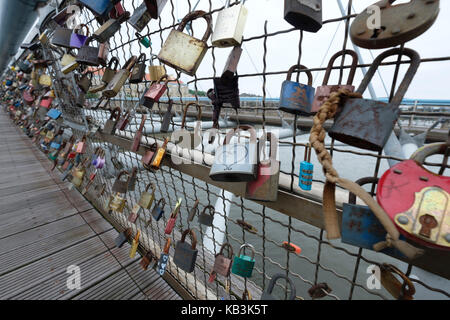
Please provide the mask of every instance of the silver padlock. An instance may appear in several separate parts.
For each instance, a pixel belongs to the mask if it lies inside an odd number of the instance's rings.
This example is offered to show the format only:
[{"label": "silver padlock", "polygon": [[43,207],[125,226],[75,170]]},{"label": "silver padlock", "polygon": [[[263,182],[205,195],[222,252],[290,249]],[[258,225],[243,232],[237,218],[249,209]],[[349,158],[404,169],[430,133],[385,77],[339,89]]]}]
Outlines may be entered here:
[{"label": "silver padlock", "polygon": [[238,4],[230,7],[230,0],[227,0],[226,4],[226,8],[219,12],[217,20],[214,31],[212,37],[212,45],[216,47],[229,47],[238,46],[242,43],[243,37],[243,33],[246,22],[247,21],[248,11],[246,7],[244,7],[245,0]]}]

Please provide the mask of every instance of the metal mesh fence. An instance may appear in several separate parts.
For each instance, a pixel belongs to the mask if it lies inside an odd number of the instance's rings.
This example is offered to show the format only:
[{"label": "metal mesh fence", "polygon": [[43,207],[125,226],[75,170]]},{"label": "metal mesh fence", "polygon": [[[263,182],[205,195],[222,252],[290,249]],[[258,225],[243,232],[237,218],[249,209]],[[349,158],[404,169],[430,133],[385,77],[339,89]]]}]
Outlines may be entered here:
[{"label": "metal mesh fence", "polygon": [[[76,107],[77,88],[72,74],[62,76],[58,62],[50,67],[54,88],[66,123],[78,141],[88,132],[82,130],[96,121],[102,127],[110,116],[111,110],[118,106],[124,112],[129,109],[131,115],[128,127],[112,136],[98,134],[87,139],[87,149],[84,156],[91,159],[99,146],[106,151],[106,166],[98,171],[86,195],[101,209],[108,203],[114,181],[121,170],[131,171],[134,166],[138,168],[136,190],[126,192],[127,206],[123,213],[108,212],[123,229],[131,228],[133,237],[140,230],[140,244],[158,258],[166,242],[165,227],[178,200],[183,200],[174,230],[170,236],[172,240],[169,256],[173,257],[175,244],[181,237],[181,233],[188,228],[194,230],[198,238],[198,255],[194,272],[187,273],[178,268],[170,258],[167,270],[193,297],[200,299],[241,299],[246,289],[257,299],[275,273],[283,273],[294,281],[297,291],[297,299],[311,299],[308,289],[325,282],[332,290],[318,289],[325,299],[393,299],[385,289],[370,289],[367,284],[369,266],[389,263],[397,266],[408,276],[421,271],[415,266],[386,255],[344,244],[339,241],[328,241],[321,225],[320,197],[316,194],[324,185],[325,179],[315,158],[314,184],[317,192],[308,193],[298,191],[299,165],[304,156],[306,143],[299,138],[304,131],[297,124],[301,119],[279,111],[268,95],[267,84],[276,76],[285,75],[287,71],[268,71],[267,56],[271,54],[270,38],[286,36],[290,39],[298,39],[298,44],[291,40],[283,50],[298,50],[298,63],[302,63],[303,33],[295,29],[270,31],[266,20],[262,34],[244,39],[243,44],[257,43],[260,52],[251,52],[252,60],[263,66],[257,73],[239,74],[239,80],[253,82],[261,87],[261,103],[244,103],[240,109],[223,108],[220,133],[224,135],[229,128],[248,122],[249,117],[258,121],[258,129],[274,129],[270,123],[280,122],[285,127],[293,128],[293,139],[280,139],[279,152],[283,182],[280,189],[290,202],[283,204],[280,199],[275,205],[251,201],[240,195],[234,195],[240,187],[221,188],[212,182],[201,170],[211,165],[211,149],[207,149],[207,136],[196,152],[204,157],[192,168],[167,162],[156,172],[147,170],[141,163],[142,149],[136,153],[129,150],[144,113],[147,117],[141,146],[150,147],[156,140],[159,144],[175,130],[181,128],[182,107],[192,100],[201,104],[203,113],[211,116],[213,105],[200,93],[213,86],[211,80],[220,74],[223,62],[217,58],[219,48],[210,47],[202,65],[210,64],[209,73],[195,76],[183,83],[181,73],[166,66],[168,74],[175,75],[175,79],[169,83],[167,95],[150,110],[140,106],[139,99],[150,84],[149,80],[137,85],[127,83],[116,98],[110,100],[107,109],[89,109],[98,103],[100,95],[93,94],[87,100],[85,109]],[[180,6],[192,11],[196,1],[189,0],[179,6],[175,0],[170,0],[164,10],[170,12],[172,20],[152,20],[140,35],[151,38],[152,44],[148,50],[140,44],[133,28],[125,22],[119,31],[110,41],[110,57],[118,57],[121,66],[133,55],[147,54],[146,64],[158,64],[156,54],[170,31],[180,23],[175,19]],[[236,254],[242,244],[249,243],[255,247],[255,269],[251,278],[242,278],[232,274],[228,280],[219,275],[212,284],[208,281],[213,264],[223,242],[230,242]],[[353,161],[363,162],[364,168],[348,173],[353,180],[369,175],[379,177],[387,167],[386,159],[401,160],[397,158],[337,145],[332,140],[328,150],[340,161],[336,165],[339,171]],[[161,199],[165,200],[165,214],[159,222],[151,218],[152,208],[140,211],[139,217],[134,224],[127,219],[129,214],[151,181],[156,187],[154,205]],[[448,281],[444,279],[430,283],[420,277],[411,277],[421,297],[450,298]],[[198,214],[209,204],[216,208],[213,228],[200,225],[196,219],[189,221],[188,216],[198,200]],[[324,24],[345,23],[342,49],[349,48],[348,31],[352,17],[352,1],[348,2],[346,16],[328,20]],[[174,112],[169,133],[161,133],[160,129],[168,104],[168,98],[174,101]],[[200,1],[198,8],[214,15],[225,7],[222,1]],[[83,9],[83,19],[91,31],[101,27],[89,10]],[[392,87],[396,88],[397,76],[407,61],[392,61],[385,64],[394,69]],[[273,293],[280,298],[288,297],[289,287],[281,280]],[[283,248],[283,241],[296,244],[302,248],[301,255]],[[140,0],[122,1],[125,9],[132,12],[141,4]],[[340,66],[335,66],[341,80],[350,68],[342,59]],[[205,29],[196,21],[190,28],[193,35],[200,36]],[[437,157],[427,166],[434,171],[439,170],[441,158]],[[59,60],[58,54],[48,47],[44,50],[47,58]],[[195,112],[188,113],[188,129],[195,126]],[[435,57],[424,62],[442,63],[450,57]],[[348,195],[346,191],[338,190],[340,202],[346,202]],[[326,69],[320,66],[309,69],[321,76]],[[94,77],[92,86],[101,84],[101,74]],[[107,190],[99,197],[96,192],[103,183]],[[298,198],[297,207],[286,211],[279,208],[293,205]],[[244,229],[241,220],[253,226],[254,230]],[[55,27],[50,23],[43,28],[53,33]],[[91,165],[87,169],[86,178],[95,170]],[[209,122],[203,122],[202,133],[207,131]],[[405,123],[410,119],[405,117],[400,122]],[[86,187],[87,178],[80,190]],[[362,68],[370,65],[358,65]]]}]

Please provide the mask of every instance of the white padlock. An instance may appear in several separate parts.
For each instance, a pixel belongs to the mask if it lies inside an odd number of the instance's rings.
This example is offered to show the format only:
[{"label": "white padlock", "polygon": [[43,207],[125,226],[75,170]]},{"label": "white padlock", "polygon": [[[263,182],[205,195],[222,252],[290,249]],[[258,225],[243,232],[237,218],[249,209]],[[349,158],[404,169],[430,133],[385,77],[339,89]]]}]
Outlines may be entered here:
[{"label": "white padlock", "polygon": [[241,3],[230,7],[230,0],[227,0],[226,8],[219,12],[215,28],[212,37],[212,45],[216,47],[229,47],[238,46],[242,43],[243,37],[243,33],[246,22],[247,21],[248,11],[246,7],[244,7],[245,0]]}]

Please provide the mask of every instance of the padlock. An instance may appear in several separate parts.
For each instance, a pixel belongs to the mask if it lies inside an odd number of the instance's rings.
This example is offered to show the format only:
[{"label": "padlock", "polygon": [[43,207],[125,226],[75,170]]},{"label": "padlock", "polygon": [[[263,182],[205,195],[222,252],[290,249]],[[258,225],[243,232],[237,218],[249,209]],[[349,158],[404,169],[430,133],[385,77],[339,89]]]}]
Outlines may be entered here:
[{"label": "padlock", "polygon": [[128,126],[131,115],[129,110],[127,110],[124,115],[123,113],[116,126],[116,128],[117,130],[124,131]]},{"label": "padlock", "polygon": [[407,55],[411,60],[409,68],[392,101],[388,104],[383,102],[360,98],[355,98],[345,99],[344,105],[340,106],[335,116],[334,124],[328,132],[330,137],[339,141],[358,148],[374,151],[381,151],[391,134],[399,114],[399,107],[407,90],[415,75],[420,64],[420,56],[416,51],[406,48],[394,48],[380,54],[373,63],[356,92],[362,95],[372,79],[381,63],[385,58],[398,55]]},{"label": "padlock", "polygon": [[296,296],[296,290],[295,285],[291,279],[285,275],[281,274],[275,274],[270,281],[267,287],[263,293],[260,300],[279,300],[281,299],[277,299],[272,295],[275,285],[275,283],[280,279],[285,279],[289,284],[290,290],[290,294],[287,300],[295,300]]},{"label": "padlock", "polygon": [[309,70],[306,70],[305,72],[308,78],[308,85],[297,83],[299,82],[291,81],[292,73],[296,71],[299,72],[303,69],[307,69],[304,65],[293,65],[289,70],[287,75],[287,79],[282,83],[282,87],[280,95],[280,100],[279,109],[286,112],[297,115],[302,115],[307,116],[311,115],[312,102],[314,101],[315,90],[312,86],[313,79],[312,74]]},{"label": "padlock", "polygon": [[[173,115],[172,116],[173,101],[171,98],[168,103],[168,106],[166,111],[163,116],[162,122],[161,123],[160,132],[165,133],[169,132],[169,129],[170,125]],[[174,129],[173,126],[172,129]]]},{"label": "padlock", "polygon": [[71,48],[70,43],[73,30],[71,29],[61,27],[57,27],[53,35],[51,42],[53,45],[62,47],[70,49]]},{"label": "padlock", "polygon": [[132,245],[130,249],[130,253],[129,256],[130,258],[134,258],[136,254],[138,247],[139,243],[140,231],[138,230],[136,235],[134,239],[133,240]]},{"label": "padlock", "polygon": [[[360,205],[356,205],[356,195],[349,193],[349,203],[343,203],[341,240],[342,242],[362,248],[373,250],[374,244],[380,243],[386,239],[386,231],[383,226],[368,206]],[[357,184],[362,186],[369,183],[376,184],[378,183],[378,178],[374,177],[366,177],[356,181]],[[403,256],[396,248],[387,248],[381,252],[396,256]]]},{"label": "padlock", "polygon": [[263,154],[266,155],[266,141],[268,140],[270,144],[269,150],[269,160],[264,156],[263,160],[260,160],[258,164],[258,172],[256,180],[248,182],[246,188],[246,193],[245,198],[260,201],[277,201],[280,169],[280,161],[277,160],[278,146],[278,138],[273,134],[269,132],[264,134],[263,139],[259,139],[259,154],[263,149]]},{"label": "padlock", "polygon": [[[210,205],[207,205],[209,206],[204,207],[203,211],[200,214],[198,218],[198,222],[203,225],[211,227],[213,226],[214,216],[215,210],[214,206]],[[206,213],[206,210],[210,211],[209,212],[209,214]]]},{"label": "padlock", "polygon": [[[128,190],[128,183],[130,175],[127,171],[121,171],[117,177],[112,187],[112,192],[115,192],[125,194]],[[121,177],[124,175],[128,176],[127,179],[128,180],[121,180]]]},{"label": "padlock", "polygon": [[[158,221],[161,219],[164,214],[164,209],[166,202],[164,198],[161,198],[154,207],[151,213],[151,214],[156,221]],[[161,204],[162,202],[162,206]]]},{"label": "padlock", "polygon": [[[159,102],[161,96],[165,93],[167,89],[167,85],[169,81],[167,74],[165,74],[159,79],[158,79],[157,83],[152,83],[148,90],[147,90],[143,96],[141,104],[150,109],[152,109],[153,106],[155,102]],[[159,83],[164,80],[165,80],[164,84]]]},{"label": "padlock", "polygon": [[212,35],[212,45],[216,47],[230,47],[237,46],[241,45],[243,38],[243,34],[244,28],[247,20],[248,14],[248,9],[244,6],[245,0],[241,1],[241,3],[234,5],[230,7],[230,0],[227,0],[225,8],[218,13],[218,15],[214,31]]},{"label": "padlock", "polygon": [[[103,82],[107,84],[113,79],[117,71],[119,64],[119,60],[115,57],[113,57],[108,63],[107,67],[105,69],[103,74],[102,81]],[[114,67],[113,69],[113,65],[114,63]]]},{"label": "padlock", "polygon": [[[172,138],[175,142],[181,148],[185,149],[192,150],[199,146],[202,142],[201,129],[201,125],[202,115],[201,106],[195,102],[190,102],[192,103],[187,104],[184,109],[182,121],[180,130],[173,131]],[[195,106],[197,109],[197,120],[196,125],[193,132],[188,131],[186,128],[186,123],[187,111],[190,106]]]},{"label": "padlock", "polygon": [[42,86],[47,87],[51,87],[52,85],[52,80],[50,76],[51,75],[44,74],[39,77],[39,84]]},{"label": "padlock", "polygon": [[167,238],[163,251],[161,253],[160,258],[158,261],[157,267],[157,271],[160,276],[163,276],[165,272],[169,258],[169,253],[171,242],[171,237]]},{"label": "padlock", "polygon": [[128,217],[128,221],[134,224],[139,216],[139,214],[142,209],[138,204],[135,204],[132,209],[130,215]]},{"label": "padlock", "polygon": [[[336,92],[342,89],[345,89],[351,92],[354,92],[355,88],[352,84],[353,82],[358,62],[358,57],[355,51],[349,49],[340,51],[331,57],[324,78],[322,85],[316,88],[315,95],[311,111],[311,114],[316,114],[324,102],[329,99],[331,93]],[[352,64],[349,73],[347,84],[343,85],[340,83],[336,85],[329,85],[328,83],[333,66],[337,58],[341,57],[345,57],[345,55],[350,55],[352,58]]]},{"label": "padlock", "polygon": [[129,228],[127,228],[117,236],[115,240],[115,244],[117,248],[121,248],[128,240],[131,234],[131,229]]},{"label": "padlock", "polygon": [[213,104],[217,105],[221,107],[226,103],[230,103],[232,107],[236,109],[240,108],[240,104],[239,91],[238,81],[239,77],[234,75],[231,79],[227,79],[223,80],[222,78],[213,78],[214,88],[213,92],[214,94],[214,100]]},{"label": "padlock", "polygon": [[238,64],[240,60],[243,50],[241,46],[235,46],[230,53],[226,62],[221,78],[222,82],[224,83],[227,81],[232,81],[237,71]]},{"label": "padlock", "polygon": [[134,191],[137,179],[137,167],[133,167],[130,175],[128,181],[128,185],[127,190],[130,191]]},{"label": "padlock", "polygon": [[154,255],[151,251],[148,251],[141,260],[140,265],[141,266],[143,270],[147,270],[150,264],[154,259],[156,260],[155,256]]},{"label": "padlock", "polygon": [[144,0],[145,3],[147,7],[147,9],[153,19],[158,19],[162,11],[168,0]]},{"label": "padlock", "polygon": [[[186,229],[182,234],[181,240],[177,242],[173,261],[179,268],[189,273],[193,272],[195,268],[195,264],[198,252],[196,248],[197,242],[195,231],[191,229]],[[185,242],[186,234],[189,234],[191,238],[191,245]]]},{"label": "padlock", "polygon": [[[204,11],[194,11],[185,16],[181,22],[177,30],[172,30],[165,42],[158,56],[160,61],[165,64],[189,75],[194,76],[200,64],[208,49],[207,41],[212,31],[212,17]],[[187,23],[198,18],[204,18],[208,24],[202,40],[197,39],[186,34],[183,31]]]},{"label": "padlock", "polygon": [[[216,151],[214,161],[209,174],[210,178],[215,181],[232,182],[243,182],[254,181],[257,177],[258,150],[256,132],[253,127],[246,125],[244,126],[239,126],[238,128],[229,130],[224,140],[223,145],[219,146]],[[242,131],[250,131],[250,141],[245,143],[237,143],[229,144],[231,139],[236,133],[240,133]]]},{"label": "padlock", "polygon": [[416,151],[409,160],[401,162],[384,173],[379,182],[377,192],[377,201],[386,212],[402,235],[414,242],[430,248],[448,251],[450,250],[450,177],[436,174],[426,170],[423,164],[428,156],[439,154],[444,154],[444,165],[446,160],[445,156],[449,148],[450,143],[435,143],[423,147]]},{"label": "padlock", "polygon": [[62,9],[56,14],[52,17],[52,20],[57,23],[61,27],[65,25],[68,20],[77,10],[77,9],[80,10],[79,6],[75,5],[71,5]]},{"label": "padlock", "polygon": [[117,19],[109,19],[106,23],[102,24],[100,28],[95,31],[92,37],[100,43],[104,43],[114,36],[115,33],[120,30],[121,26],[121,24],[128,20],[130,16],[130,12],[126,12]]},{"label": "padlock", "polygon": [[76,60],[79,64],[91,66],[99,66],[100,62],[99,58],[100,52],[99,47],[90,46],[89,44],[92,42],[93,38],[89,37],[86,41],[84,45],[78,50],[78,56],[77,54]]},{"label": "padlock", "polygon": [[[137,32],[135,34],[137,38],[138,39],[140,44],[141,44],[146,48],[150,48],[151,44],[150,38],[143,36]],[[162,73],[164,74],[167,72]],[[159,78],[160,77],[156,78],[159,79]],[[157,80],[152,80],[155,81]]]},{"label": "padlock", "polygon": [[132,56],[126,63],[123,69],[119,70],[114,76],[112,80],[108,83],[108,85],[101,95],[106,98],[112,98],[116,96],[119,92],[127,80],[130,75],[131,70],[136,62],[137,58],[136,56]]},{"label": "padlock", "polygon": [[121,3],[120,0],[116,1],[113,1],[114,5],[114,6],[110,12],[108,14],[111,19],[117,19],[126,13],[126,12]]},{"label": "padlock", "polygon": [[[75,28],[71,36],[70,43],[70,47],[73,49],[79,49],[83,46],[84,46],[89,36],[89,30],[88,26],[84,24],[81,24]],[[79,32],[84,28],[86,28],[86,35],[80,34]]]},{"label": "padlock", "polygon": [[79,163],[77,167],[73,168],[72,173],[72,181],[71,179],[72,184],[76,187],[80,187],[82,184],[86,171],[86,166],[87,162],[86,161],[88,160],[87,157],[84,161]]},{"label": "padlock", "polygon": [[74,62],[76,62],[76,60],[75,56],[65,53],[67,54],[64,54],[60,62],[63,67],[67,66],[73,63]]},{"label": "padlock", "polygon": [[[240,248],[239,253],[238,251],[238,256],[235,256],[233,262],[231,272],[242,277],[248,278],[252,276],[252,272],[254,268],[255,262],[254,255],[255,257],[255,251],[254,247],[250,244],[243,244]],[[252,252],[252,256],[247,256],[244,254],[240,254],[243,249],[245,253],[245,249],[246,247],[250,248]]]},{"label": "padlock", "polygon": [[151,169],[156,170],[160,168],[161,163],[163,159],[166,154],[167,149],[167,145],[170,139],[166,138],[162,146],[158,148],[156,154],[155,154],[150,166]]},{"label": "padlock", "polygon": [[76,61],[74,61],[70,63],[62,68],[61,67],[61,72],[66,75],[80,67],[79,63]]},{"label": "padlock", "polygon": [[107,61],[108,59],[110,46],[108,41],[103,43],[102,42],[99,46],[98,55],[98,61],[102,66],[106,66]]},{"label": "padlock", "polygon": [[160,82],[162,78],[166,75],[167,77],[167,73],[165,67],[162,65],[156,65],[158,66],[153,65],[153,60],[154,59],[150,58],[150,65],[148,68],[149,76],[149,80],[152,82],[156,81]]},{"label": "padlock", "polygon": [[[384,263],[380,267],[380,281],[382,285],[395,299],[400,300],[413,300],[413,297],[416,291],[413,282],[402,272],[398,268],[393,265]],[[404,283],[401,283],[393,274],[400,276]]]},{"label": "padlock", "polygon": [[180,210],[180,208],[182,200],[183,199],[179,198],[174,209],[171,214],[168,221],[164,232],[165,232],[166,235],[170,235],[172,233],[173,229],[175,226],[177,217]]},{"label": "padlock", "polygon": [[141,121],[140,126],[135,135],[131,148],[131,152],[138,152],[141,142],[141,140],[145,124],[146,120],[146,115],[142,114],[141,117]]},{"label": "padlock", "polygon": [[153,143],[150,147],[150,149],[146,151],[144,155],[141,160],[143,165],[146,169],[149,169],[155,154],[158,148],[158,147],[156,143]]},{"label": "padlock", "polygon": [[312,189],[313,175],[314,166],[311,162],[311,158],[312,148],[308,143],[306,147],[305,148],[305,152],[304,161],[302,161],[300,165],[299,180],[299,187],[303,190],[307,191],[311,191]]},{"label": "padlock", "polygon": [[152,18],[149,11],[147,9],[145,2],[144,2],[136,8],[132,15],[127,22],[138,32],[141,32],[144,28],[150,21]]},{"label": "padlock", "polygon": [[81,3],[90,10],[97,16],[101,16],[106,14],[110,12],[113,8],[114,4],[112,0],[79,0],[80,4]]},{"label": "padlock", "polygon": [[315,32],[319,31],[322,27],[322,0],[284,0],[284,19],[293,26],[298,29],[310,32]]},{"label": "padlock", "polygon": [[77,83],[79,87],[83,92],[83,93],[87,93],[88,92],[92,82],[93,72],[86,72],[78,79]]},{"label": "padlock", "polygon": [[116,125],[120,118],[120,116],[121,112],[120,107],[116,107],[111,113],[110,117],[106,122],[102,131],[104,132],[102,133],[113,135],[116,129]]},{"label": "padlock", "polygon": [[[215,278],[215,275],[218,274],[227,278],[230,274],[233,261],[233,250],[232,246],[228,243],[224,243],[221,247],[220,252],[216,255],[210,279],[211,281],[211,278]],[[228,247],[228,256],[224,256],[224,249]]]},{"label": "padlock", "polygon": [[370,49],[380,49],[394,47],[405,43],[419,36],[429,29],[434,23],[438,17],[440,1],[438,0],[425,1],[417,0],[412,0],[407,3],[401,3],[398,5],[391,5],[396,0],[380,1],[375,4],[379,9],[379,18],[382,24],[380,29],[371,22],[373,11],[368,8],[364,10],[354,19],[350,29],[350,36],[353,43],[360,47]]},{"label": "padlock", "polygon": [[[145,191],[142,193],[138,203],[139,205],[140,206],[145,209],[150,209],[155,199],[155,193],[156,189],[154,184],[153,183],[149,183],[145,188]],[[152,189],[152,193],[148,192],[148,191],[151,187]]]},{"label": "padlock", "polygon": [[138,59],[132,70],[129,82],[134,84],[142,82],[144,78],[146,69],[145,60],[146,62],[146,55],[147,54],[143,53],[138,57]]},{"label": "padlock", "polygon": [[76,152],[81,154],[85,153],[86,149],[86,136],[83,136],[81,140],[77,144]]},{"label": "padlock", "polygon": [[124,210],[126,205],[126,201],[128,201],[123,197],[121,197],[119,193],[115,193],[115,195],[113,196],[111,201],[109,205],[109,209],[119,213],[122,213]]},{"label": "padlock", "polygon": [[199,211],[198,207],[199,203],[199,199],[195,200],[193,207],[191,209],[188,217],[188,221],[192,222],[195,216]]}]

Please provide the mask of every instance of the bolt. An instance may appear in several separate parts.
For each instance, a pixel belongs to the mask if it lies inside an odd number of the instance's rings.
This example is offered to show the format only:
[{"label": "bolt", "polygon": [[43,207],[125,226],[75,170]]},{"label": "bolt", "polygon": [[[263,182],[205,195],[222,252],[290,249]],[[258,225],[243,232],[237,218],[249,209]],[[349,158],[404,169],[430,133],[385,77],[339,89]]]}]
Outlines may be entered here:
[{"label": "bolt", "polygon": [[450,242],[450,233],[447,233],[444,238],[445,238],[445,239],[449,244]]},{"label": "bolt", "polygon": [[397,219],[399,223],[403,225],[407,225],[409,223],[409,219],[405,216],[399,216],[401,217],[397,217],[399,218]]}]

